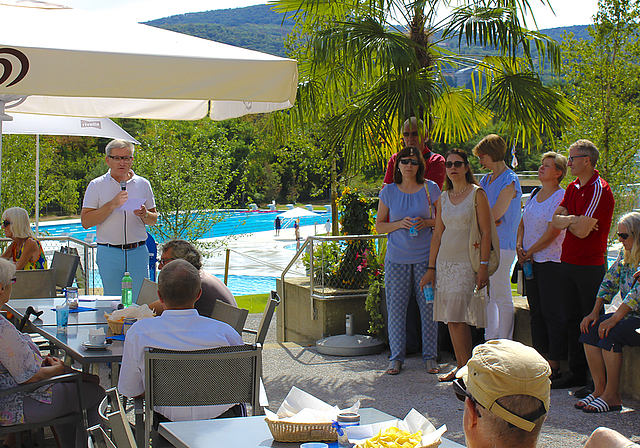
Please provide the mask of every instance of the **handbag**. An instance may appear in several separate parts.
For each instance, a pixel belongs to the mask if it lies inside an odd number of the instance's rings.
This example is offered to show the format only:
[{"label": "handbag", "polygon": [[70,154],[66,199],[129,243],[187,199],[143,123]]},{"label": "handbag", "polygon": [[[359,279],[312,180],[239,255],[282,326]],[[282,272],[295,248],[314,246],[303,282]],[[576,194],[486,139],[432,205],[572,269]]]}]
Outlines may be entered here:
[{"label": "handbag", "polygon": [[[474,271],[477,273],[481,265],[480,262],[480,251],[481,235],[477,218],[477,192],[482,189],[479,187],[473,191],[474,199],[474,204],[470,230],[469,245],[469,254]],[[496,225],[491,211],[490,210],[491,234],[491,250],[489,258],[488,272],[489,276],[493,275],[499,267],[500,259],[500,248]]]}]

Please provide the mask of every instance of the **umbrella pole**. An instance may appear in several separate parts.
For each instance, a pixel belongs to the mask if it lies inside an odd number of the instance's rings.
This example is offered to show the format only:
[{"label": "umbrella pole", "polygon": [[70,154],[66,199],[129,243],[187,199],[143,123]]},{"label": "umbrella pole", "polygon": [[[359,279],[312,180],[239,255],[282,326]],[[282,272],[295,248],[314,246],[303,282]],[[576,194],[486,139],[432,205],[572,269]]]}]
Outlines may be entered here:
[{"label": "umbrella pole", "polygon": [[39,134],[36,134],[36,163],[35,167],[36,171],[35,199],[35,230],[36,236],[39,236],[39,151],[40,147],[39,142],[40,144]]}]

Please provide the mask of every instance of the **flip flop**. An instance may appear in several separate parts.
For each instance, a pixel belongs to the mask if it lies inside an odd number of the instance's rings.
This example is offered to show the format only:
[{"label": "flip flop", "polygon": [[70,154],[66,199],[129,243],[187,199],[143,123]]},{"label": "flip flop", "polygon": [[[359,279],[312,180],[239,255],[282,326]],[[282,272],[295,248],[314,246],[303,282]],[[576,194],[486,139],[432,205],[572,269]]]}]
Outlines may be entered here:
[{"label": "flip flop", "polygon": [[440,382],[449,382],[453,381],[456,377],[456,374],[458,369],[454,369],[448,373],[443,375],[438,376],[439,383]]},{"label": "flip flop", "polygon": [[440,372],[440,368],[435,360],[430,359],[425,362],[425,367],[426,371],[430,374],[436,374]]},{"label": "flip flop", "polygon": [[399,360],[395,360],[390,362],[386,371],[386,374],[391,375],[396,375],[400,373],[402,368],[402,364]]},{"label": "flip flop", "polygon": [[592,402],[597,398],[592,395],[591,393],[584,398],[580,400],[576,403],[574,404],[574,408],[582,410],[584,407]]},{"label": "flip flop", "polygon": [[[605,401],[600,398],[596,398],[590,403],[585,406],[582,411],[586,413],[602,413],[614,411],[621,411],[623,406],[617,405],[609,406]],[[590,406],[592,409],[587,408]]]}]

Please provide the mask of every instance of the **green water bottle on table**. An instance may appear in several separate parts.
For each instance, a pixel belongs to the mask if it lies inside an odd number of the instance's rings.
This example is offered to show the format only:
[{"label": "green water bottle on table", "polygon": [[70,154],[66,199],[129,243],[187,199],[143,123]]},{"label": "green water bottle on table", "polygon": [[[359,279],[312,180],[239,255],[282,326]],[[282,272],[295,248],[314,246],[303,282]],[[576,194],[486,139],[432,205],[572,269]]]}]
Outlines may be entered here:
[{"label": "green water bottle on table", "polygon": [[121,301],[124,307],[130,307],[132,304],[132,279],[129,272],[125,272],[124,276],[122,279],[122,296]]}]

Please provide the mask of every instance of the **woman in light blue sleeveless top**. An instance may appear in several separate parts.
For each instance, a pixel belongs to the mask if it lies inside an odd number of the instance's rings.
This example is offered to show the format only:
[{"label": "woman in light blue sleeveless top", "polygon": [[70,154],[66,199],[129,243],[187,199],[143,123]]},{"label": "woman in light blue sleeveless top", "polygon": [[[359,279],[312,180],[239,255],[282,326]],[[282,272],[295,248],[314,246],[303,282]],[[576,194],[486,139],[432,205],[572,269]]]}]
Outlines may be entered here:
[{"label": "woman in light blue sleeveless top", "polygon": [[480,141],[473,150],[483,167],[492,171],[481,179],[480,185],[486,192],[496,224],[500,243],[500,264],[498,270],[491,276],[488,291],[489,296],[487,302],[487,326],[485,330],[485,340],[496,339],[512,339],[513,333],[514,312],[511,289],[511,267],[515,258],[517,229],[521,218],[521,200],[522,192],[517,175],[503,161],[507,148],[505,141],[499,136],[495,134],[490,134]]},{"label": "woman in light blue sleeveless top", "polygon": [[428,267],[432,228],[435,224],[433,205],[440,195],[440,191],[436,183],[424,180],[425,163],[421,153],[416,147],[406,147],[398,153],[394,170],[394,183],[384,187],[379,196],[380,200],[376,221],[376,231],[389,234],[385,262],[385,282],[388,319],[387,325],[391,354],[387,374],[394,375],[400,372],[405,355],[406,343],[406,318],[408,303],[413,291],[416,295],[417,301],[420,311],[422,334],[422,356],[428,373],[439,373],[437,362],[437,323],[433,319],[433,302],[427,303],[419,285],[420,281]]}]

